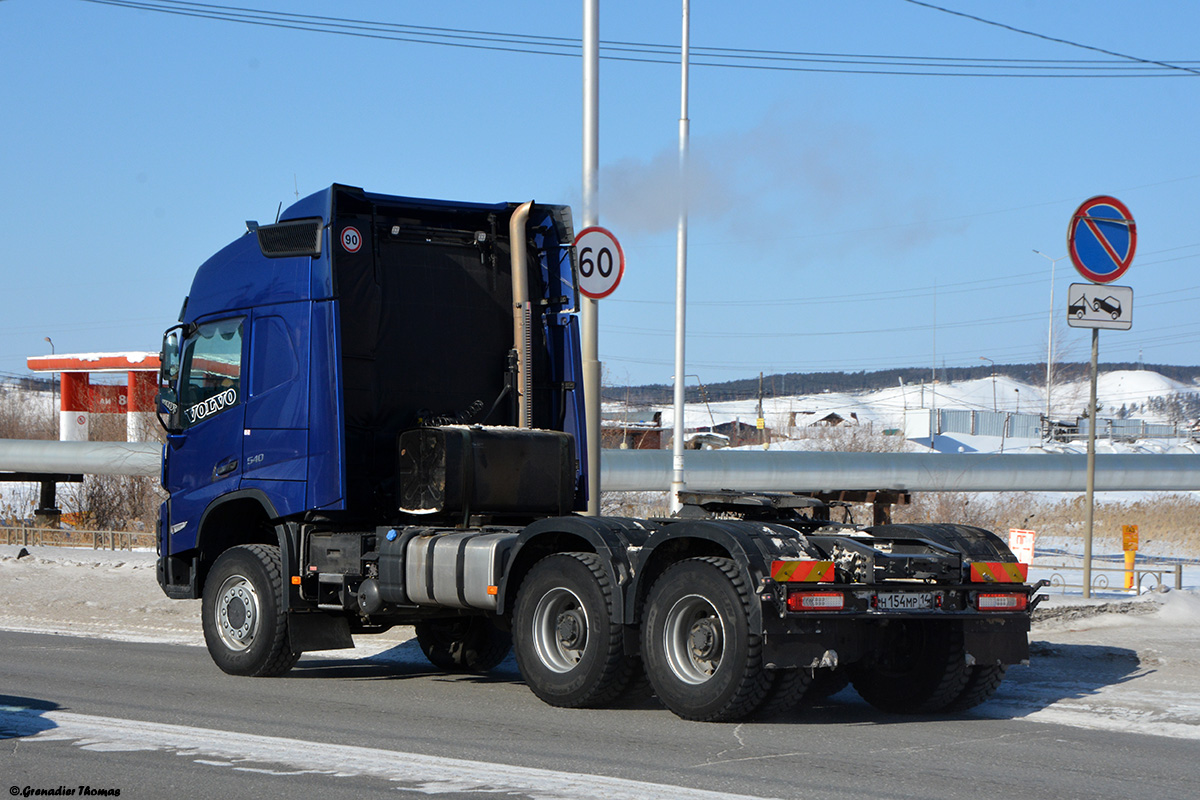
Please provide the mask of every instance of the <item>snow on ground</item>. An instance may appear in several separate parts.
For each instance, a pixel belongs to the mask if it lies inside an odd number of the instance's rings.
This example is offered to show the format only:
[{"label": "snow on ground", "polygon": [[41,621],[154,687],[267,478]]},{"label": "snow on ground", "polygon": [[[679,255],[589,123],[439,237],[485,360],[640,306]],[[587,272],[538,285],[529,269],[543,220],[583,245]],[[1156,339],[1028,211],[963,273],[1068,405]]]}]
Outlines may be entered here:
[{"label": "snow on ground", "polygon": [[[1200,636],[1200,565],[1186,568],[1184,591],[1151,592],[1137,597],[1109,590],[1085,601],[1076,590],[1048,589],[1048,598],[1035,613],[1030,666],[1012,666],[997,696],[970,714],[1200,740],[1200,653],[1194,645]],[[136,642],[159,642],[196,647],[196,657],[205,659],[198,601],[167,600],[156,583],[154,553],[36,547],[20,559],[18,546],[0,546],[0,629],[90,637]],[[409,642],[412,628],[399,628],[382,635],[358,637],[354,656],[404,663],[419,655]],[[849,688],[831,702],[860,702]],[[1044,577],[1047,570],[1035,568],[1031,578]],[[345,659],[347,651],[331,651],[330,656]]]}]

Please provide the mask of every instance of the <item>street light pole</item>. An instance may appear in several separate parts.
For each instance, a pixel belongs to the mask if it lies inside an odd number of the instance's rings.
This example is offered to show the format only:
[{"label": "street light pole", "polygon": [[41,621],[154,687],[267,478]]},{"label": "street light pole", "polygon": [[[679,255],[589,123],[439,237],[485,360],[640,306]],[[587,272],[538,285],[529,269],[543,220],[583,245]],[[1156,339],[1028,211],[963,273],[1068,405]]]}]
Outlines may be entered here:
[{"label": "street light pole", "polygon": [[980,357],[980,360],[988,361],[991,366],[991,375],[993,387],[993,411],[998,412],[996,392],[996,382],[995,365],[992,359],[985,357]]},{"label": "street light pole", "polygon": [[681,63],[681,88],[678,161],[679,169],[679,210],[676,243],[675,340],[673,459],[672,481],[670,495],[670,511],[677,515],[682,507],[681,493],[686,487],[684,450],[684,431],[686,295],[688,217],[688,193],[690,122],[688,113],[690,50],[690,9],[688,0],[682,0]]},{"label": "street light pole", "polygon": [[1033,252],[1045,258],[1051,262],[1050,305],[1049,311],[1046,379],[1046,413],[1047,425],[1050,421],[1051,415],[1052,365],[1052,345],[1054,310],[1054,287],[1056,262],[1067,257],[1052,258],[1038,250],[1034,248]]},{"label": "street light pole", "polygon": [[[599,97],[599,0],[584,0],[582,29],[583,85],[582,221],[585,228],[598,225]],[[580,296],[581,361],[585,400],[585,419],[588,483],[587,516],[599,516],[601,508],[601,429],[600,386],[602,373],[598,349],[598,301],[592,298]]]},{"label": "street light pole", "polygon": [[[59,411],[59,404],[57,390],[56,378],[61,380],[61,378],[51,373],[52,399],[52,420],[56,419],[60,416]],[[55,355],[55,347],[51,337],[47,336],[43,340],[50,345],[51,351],[51,355]],[[60,419],[58,424],[62,425]],[[51,430],[53,432],[53,422]]]}]

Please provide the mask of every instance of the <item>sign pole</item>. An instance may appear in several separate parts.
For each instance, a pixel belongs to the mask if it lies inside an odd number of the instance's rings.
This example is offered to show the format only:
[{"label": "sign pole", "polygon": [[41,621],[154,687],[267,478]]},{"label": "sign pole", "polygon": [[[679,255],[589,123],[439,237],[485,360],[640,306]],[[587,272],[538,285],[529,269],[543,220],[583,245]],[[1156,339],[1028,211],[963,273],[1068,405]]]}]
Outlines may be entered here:
[{"label": "sign pole", "polygon": [[1093,284],[1090,300],[1083,287],[1074,283],[1070,288],[1068,299],[1068,326],[1092,328],[1089,407],[1087,411],[1089,422],[1087,449],[1086,506],[1082,596],[1090,599],[1092,584],[1092,556],[1094,525],[1095,443],[1098,420],[1097,397],[1099,328],[1128,330],[1131,326],[1132,288],[1107,286],[1124,274],[1133,262],[1137,241],[1136,224],[1127,207],[1113,196],[1099,195],[1084,201],[1072,216],[1068,231],[1068,254],[1079,273]]},{"label": "sign pole", "polygon": [[1083,580],[1083,598],[1091,598],[1091,577],[1094,511],[1095,457],[1095,443],[1097,424],[1097,407],[1098,338],[1100,329],[1093,327],[1091,349],[1091,373],[1089,411],[1089,427],[1087,451],[1086,504]]}]

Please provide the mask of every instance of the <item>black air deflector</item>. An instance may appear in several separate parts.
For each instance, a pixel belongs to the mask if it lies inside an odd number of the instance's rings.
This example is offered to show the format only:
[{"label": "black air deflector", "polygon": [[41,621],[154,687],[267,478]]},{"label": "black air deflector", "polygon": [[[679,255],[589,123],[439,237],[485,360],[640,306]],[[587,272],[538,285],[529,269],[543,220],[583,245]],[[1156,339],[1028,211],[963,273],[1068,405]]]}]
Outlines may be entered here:
[{"label": "black air deflector", "polygon": [[321,253],[321,219],[303,219],[289,221],[258,227],[256,231],[261,252],[266,258],[277,258],[303,256],[318,257]]}]

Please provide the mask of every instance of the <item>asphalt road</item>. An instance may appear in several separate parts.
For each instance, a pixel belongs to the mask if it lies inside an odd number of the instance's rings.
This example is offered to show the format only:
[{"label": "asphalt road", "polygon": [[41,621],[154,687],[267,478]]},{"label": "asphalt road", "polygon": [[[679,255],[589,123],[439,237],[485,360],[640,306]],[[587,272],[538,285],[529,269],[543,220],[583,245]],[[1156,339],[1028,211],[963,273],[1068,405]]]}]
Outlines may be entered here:
[{"label": "asphalt road", "polygon": [[1200,780],[1196,741],[1113,731],[1098,731],[974,713],[951,718],[891,716],[875,711],[847,690],[821,706],[787,717],[729,725],[684,722],[649,701],[621,709],[574,711],[546,707],[525,688],[511,659],[486,678],[433,673],[412,642],[372,658],[353,660],[307,656],[283,679],[244,679],[220,674],[201,648],[0,631],[0,793],[63,789],[61,793],[118,789],[124,798],[363,797],[521,798],[697,798],[733,795],[786,798],[977,798],[1000,797],[1109,798],[1193,798]]}]

